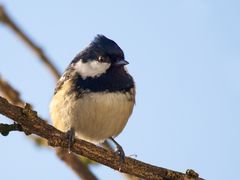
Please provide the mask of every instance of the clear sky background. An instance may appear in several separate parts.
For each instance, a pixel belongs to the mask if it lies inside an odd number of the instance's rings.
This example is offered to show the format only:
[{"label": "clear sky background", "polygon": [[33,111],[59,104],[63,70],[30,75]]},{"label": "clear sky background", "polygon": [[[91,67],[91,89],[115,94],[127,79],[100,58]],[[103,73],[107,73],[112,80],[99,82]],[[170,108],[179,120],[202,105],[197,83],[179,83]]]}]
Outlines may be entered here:
[{"label": "clear sky background", "polygon": [[[128,69],[135,79],[137,87],[137,104],[128,124],[117,140],[123,147],[127,155],[137,154],[137,159],[159,166],[184,172],[188,168],[195,169],[203,178],[211,180],[240,179],[239,171],[240,153],[240,82],[240,1],[236,0],[154,0],[145,1],[141,0],[131,1],[126,0],[116,1],[107,0],[97,1],[79,1],[75,0],[63,1],[52,0],[32,1],[0,0],[15,20],[47,53],[62,72],[75,55],[87,45],[93,39],[96,34],[103,34],[117,42],[124,51],[126,58],[130,63]],[[55,84],[54,79],[46,68],[30,50],[7,28],[0,24],[0,74],[20,91],[23,99],[32,104],[42,117],[49,118],[48,105],[52,95]],[[21,133],[12,133],[6,137],[0,136],[0,179],[22,179],[29,180],[56,179],[61,180],[66,179],[77,180],[77,176],[56,157],[53,151],[45,148],[38,148]],[[91,168],[100,179],[120,179],[124,178],[115,171],[106,167],[98,167]],[[11,123],[12,121],[0,116],[0,122]]]}]

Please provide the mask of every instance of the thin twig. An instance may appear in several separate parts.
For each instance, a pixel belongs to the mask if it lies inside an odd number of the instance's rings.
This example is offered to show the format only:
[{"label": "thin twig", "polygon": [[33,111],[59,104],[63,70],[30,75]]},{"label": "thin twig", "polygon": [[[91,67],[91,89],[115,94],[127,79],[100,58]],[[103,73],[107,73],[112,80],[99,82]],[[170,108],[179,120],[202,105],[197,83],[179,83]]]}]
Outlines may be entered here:
[{"label": "thin twig", "polygon": [[21,125],[15,123],[10,125],[8,124],[4,124],[0,123],[0,132],[3,136],[7,136],[11,131],[22,131],[22,129]]},{"label": "thin twig", "polygon": [[10,17],[5,10],[3,6],[0,5],[0,21],[7,25],[10,28],[28,45],[48,68],[52,74],[53,74],[57,81],[59,79],[60,75],[59,71],[58,71],[50,60],[46,55],[42,49],[33,42],[23,31]]},{"label": "thin twig", "polygon": [[21,100],[20,96],[20,93],[13,88],[12,87],[11,85],[0,76],[0,89],[1,91],[8,100],[9,101],[13,104],[21,106],[25,105],[23,104],[25,103]]},{"label": "thin twig", "polygon": [[83,180],[97,180],[97,178],[88,168],[82,161],[74,154],[73,153],[69,154],[68,150],[60,148],[57,148],[56,151],[58,157],[71,167],[76,174]]},{"label": "thin twig", "polygon": [[[72,146],[71,151],[76,154],[84,156],[92,160],[112,168],[116,170],[120,170],[122,172],[137,176],[138,177],[146,179],[171,180],[200,180],[197,173],[192,173],[195,171],[191,171],[191,173],[186,174],[163,168],[151,165],[128,157],[126,157],[125,161],[122,165],[120,162],[119,156],[114,153],[113,152],[97,146],[88,142],[76,138]],[[37,116],[37,112],[31,110],[29,106],[24,107],[24,108],[12,105],[4,98],[0,97],[0,113],[18,123],[22,126],[24,132],[28,134],[34,134],[44,138],[48,140],[49,145],[53,147],[57,147],[68,148],[68,141],[66,137],[66,134],[58,130],[52,126],[48,124]]]}]

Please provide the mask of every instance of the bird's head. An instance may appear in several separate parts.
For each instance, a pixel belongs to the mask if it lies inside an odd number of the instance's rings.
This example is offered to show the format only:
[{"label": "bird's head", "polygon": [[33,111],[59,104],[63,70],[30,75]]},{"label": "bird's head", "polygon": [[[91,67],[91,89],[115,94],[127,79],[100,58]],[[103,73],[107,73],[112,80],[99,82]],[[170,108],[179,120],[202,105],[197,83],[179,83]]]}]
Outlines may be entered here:
[{"label": "bird's head", "polygon": [[128,63],[124,58],[124,54],[121,48],[112,40],[102,35],[97,35],[93,41],[82,51],[75,57],[71,64],[71,66],[83,77],[81,78],[96,77],[100,76],[105,73],[110,69],[113,68],[122,68],[123,66],[128,64]]}]

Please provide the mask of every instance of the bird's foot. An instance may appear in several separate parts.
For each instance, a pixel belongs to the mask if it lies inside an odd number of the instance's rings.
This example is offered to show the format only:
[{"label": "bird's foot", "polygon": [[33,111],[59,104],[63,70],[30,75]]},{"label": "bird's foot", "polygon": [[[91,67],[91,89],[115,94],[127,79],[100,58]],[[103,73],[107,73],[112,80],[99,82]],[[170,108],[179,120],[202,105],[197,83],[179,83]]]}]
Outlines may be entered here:
[{"label": "bird's foot", "polygon": [[123,149],[120,144],[119,144],[111,137],[112,138],[108,138],[116,145],[116,148],[115,153],[119,156],[120,160],[120,164],[123,164],[125,161],[125,154]]},{"label": "bird's foot", "polygon": [[117,146],[116,151],[115,149],[115,153],[119,156],[120,160],[121,165],[123,162],[124,164],[125,158],[125,154],[122,147],[121,146]]},{"label": "bird's foot", "polygon": [[70,128],[72,129],[68,130],[66,134],[67,134],[68,144],[68,152],[70,155],[71,151],[71,148],[74,142],[75,136],[75,132],[74,128]]}]

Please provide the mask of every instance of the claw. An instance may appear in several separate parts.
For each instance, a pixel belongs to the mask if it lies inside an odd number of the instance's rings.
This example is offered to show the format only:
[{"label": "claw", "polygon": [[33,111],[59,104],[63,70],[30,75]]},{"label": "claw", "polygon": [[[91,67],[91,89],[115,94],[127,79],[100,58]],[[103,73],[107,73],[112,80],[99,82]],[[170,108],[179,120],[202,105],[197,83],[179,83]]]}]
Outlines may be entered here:
[{"label": "claw", "polygon": [[70,128],[72,129],[68,130],[66,134],[67,134],[68,144],[68,152],[70,155],[71,151],[71,148],[74,142],[75,136],[75,132],[74,128]]},{"label": "claw", "polygon": [[[123,149],[120,144],[119,144],[111,137],[112,138],[108,138],[116,145],[116,148],[115,153],[119,156],[120,160],[120,164],[122,165],[125,161],[125,154]],[[119,172],[121,169],[120,167]]]},{"label": "claw", "polygon": [[115,153],[119,156],[120,160],[120,163],[123,164],[125,160],[125,154],[121,146],[117,146],[116,151],[115,149]]}]

